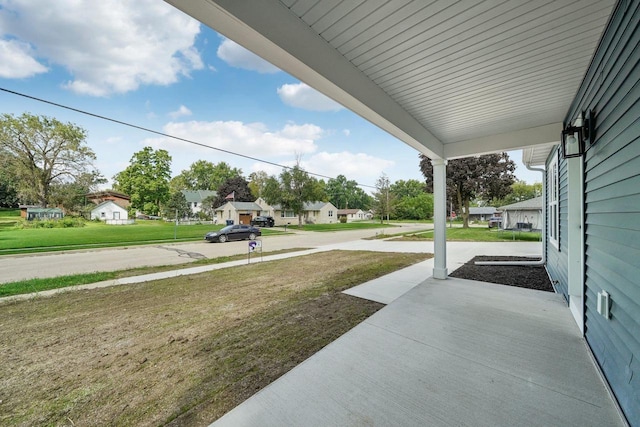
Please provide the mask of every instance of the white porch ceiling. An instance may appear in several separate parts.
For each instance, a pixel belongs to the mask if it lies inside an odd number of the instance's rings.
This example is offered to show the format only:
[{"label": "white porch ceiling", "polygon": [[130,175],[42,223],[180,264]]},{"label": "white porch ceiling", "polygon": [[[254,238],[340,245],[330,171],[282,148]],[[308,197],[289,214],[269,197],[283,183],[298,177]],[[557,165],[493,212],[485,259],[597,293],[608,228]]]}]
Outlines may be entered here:
[{"label": "white porch ceiling", "polygon": [[460,0],[166,0],[166,1],[320,91],[432,158],[451,158],[557,142],[564,118],[586,71],[614,4],[615,0],[488,0],[482,1]]}]

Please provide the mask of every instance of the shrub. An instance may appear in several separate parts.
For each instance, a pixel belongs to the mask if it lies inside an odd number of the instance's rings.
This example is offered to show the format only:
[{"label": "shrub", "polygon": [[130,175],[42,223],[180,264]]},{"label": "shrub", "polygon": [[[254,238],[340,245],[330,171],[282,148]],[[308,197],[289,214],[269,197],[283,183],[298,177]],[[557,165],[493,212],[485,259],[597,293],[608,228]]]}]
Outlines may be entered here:
[{"label": "shrub", "polygon": [[340,223],[347,223],[347,217],[345,216],[343,216],[339,218]]},{"label": "shrub", "polygon": [[85,226],[85,222],[82,218],[78,217],[73,217],[69,216],[61,219],[53,220],[49,219],[41,220],[38,219],[29,221],[24,219],[16,223],[16,228],[20,229],[53,228],[77,228]]}]

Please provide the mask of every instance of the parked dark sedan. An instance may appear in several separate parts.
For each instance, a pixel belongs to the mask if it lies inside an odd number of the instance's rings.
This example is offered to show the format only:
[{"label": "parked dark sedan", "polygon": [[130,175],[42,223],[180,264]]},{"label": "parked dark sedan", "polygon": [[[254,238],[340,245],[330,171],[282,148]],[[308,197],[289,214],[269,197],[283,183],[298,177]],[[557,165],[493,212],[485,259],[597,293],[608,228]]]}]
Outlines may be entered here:
[{"label": "parked dark sedan", "polygon": [[223,243],[232,240],[242,240],[247,239],[254,240],[257,236],[261,236],[261,232],[259,228],[247,225],[229,225],[218,231],[210,232],[205,235],[204,239],[210,242],[218,242]]},{"label": "parked dark sedan", "polygon": [[275,222],[272,216],[257,216],[251,220],[251,225],[253,226],[268,227],[273,227]]}]

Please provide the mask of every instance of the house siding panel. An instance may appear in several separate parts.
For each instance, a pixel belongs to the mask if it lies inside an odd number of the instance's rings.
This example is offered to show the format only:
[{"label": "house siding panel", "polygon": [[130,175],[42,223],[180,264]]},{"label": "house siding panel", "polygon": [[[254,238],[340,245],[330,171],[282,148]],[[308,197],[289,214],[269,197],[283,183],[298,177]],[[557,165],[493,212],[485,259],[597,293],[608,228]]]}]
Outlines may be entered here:
[{"label": "house siding panel", "polygon": [[[589,70],[568,115],[568,120],[573,120],[582,111],[593,110],[596,115],[596,135],[585,156],[585,173],[584,177],[585,201],[585,338],[630,424],[640,426],[640,332],[640,189],[640,0],[619,1],[594,57]],[[607,319],[597,313],[596,296],[603,289],[611,295],[611,317]]]}]

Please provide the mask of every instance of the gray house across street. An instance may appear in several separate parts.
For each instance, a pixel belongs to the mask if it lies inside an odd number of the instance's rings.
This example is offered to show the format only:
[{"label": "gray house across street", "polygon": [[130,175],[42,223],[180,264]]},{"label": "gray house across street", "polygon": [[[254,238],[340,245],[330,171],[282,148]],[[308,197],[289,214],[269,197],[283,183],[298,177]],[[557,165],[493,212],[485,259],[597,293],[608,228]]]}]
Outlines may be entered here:
[{"label": "gray house across street", "polygon": [[208,197],[214,197],[217,195],[217,191],[203,190],[182,190],[182,192],[185,197],[191,211],[191,215],[195,217],[201,212],[203,207],[202,202]]},{"label": "gray house across street", "polygon": [[478,221],[487,221],[490,217],[494,216],[497,210],[495,207],[469,207],[469,220]]}]

